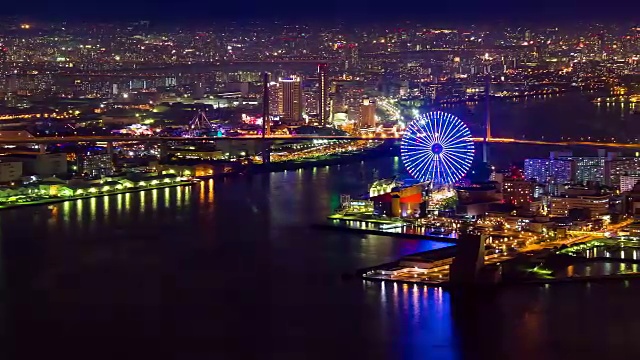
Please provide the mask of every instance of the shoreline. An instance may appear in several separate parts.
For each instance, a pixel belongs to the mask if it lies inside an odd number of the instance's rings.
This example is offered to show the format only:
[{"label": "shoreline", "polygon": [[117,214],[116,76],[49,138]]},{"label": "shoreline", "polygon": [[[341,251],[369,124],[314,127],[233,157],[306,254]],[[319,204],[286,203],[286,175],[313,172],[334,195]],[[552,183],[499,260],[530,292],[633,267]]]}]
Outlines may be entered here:
[{"label": "shoreline", "polygon": [[[222,179],[230,177],[258,175],[259,174],[311,168],[322,166],[331,166],[347,164],[362,161],[374,159],[385,156],[393,156],[394,152],[393,146],[381,148],[377,148],[357,153],[336,156],[325,159],[317,160],[304,160],[269,164],[265,165],[261,164],[251,165],[244,169],[232,172],[215,174],[207,176],[195,177],[200,180],[215,179]],[[144,188],[133,188],[120,190],[107,193],[101,193],[77,197],[44,199],[20,203],[8,204],[4,204],[0,205],[0,211],[14,209],[23,207],[47,205],[89,198],[100,197],[129,193],[132,193],[164,188],[193,185],[192,181],[182,181],[177,183]]]},{"label": "shoreline", "polygon": [[364,161],[386,156],[393,156],[398,152],[393,145],[395,140],[388,140],[379,145],[378,147],[348,154],[338,154],[322,159],[315,160],[311,159],[302,159],[298,161],[288,161],[265,164],[257,164],[248,166],[245,173],[254,174],[286,171],[291,170],[305,169],[323,166],[330,166],[347,164],[359,161]]},{"label": "shoreline", "polygon": [[346,226],[327,224],[312,224],[311,226],[316,229],[336,231],[341,231],[365,234],[393,237],[402,237],[414,239],[434,241],[455,245],[458,240],[457,238],[444,237],[432,235],[422,234],[402,233],[373,229],[363,229]]},{"label": "shoreline", "polygon": [[5,205],[0,205],[0,211],[32,206],[39,206],[60,203],[70,201],[109,196],[122,194],[139,192],[157,189],[194,185],[189,180],[176,183],[144,188],[134,188],[106,193],[101,193],[78,197],[59,198],[47,199],[33,201],[21,203]]}]

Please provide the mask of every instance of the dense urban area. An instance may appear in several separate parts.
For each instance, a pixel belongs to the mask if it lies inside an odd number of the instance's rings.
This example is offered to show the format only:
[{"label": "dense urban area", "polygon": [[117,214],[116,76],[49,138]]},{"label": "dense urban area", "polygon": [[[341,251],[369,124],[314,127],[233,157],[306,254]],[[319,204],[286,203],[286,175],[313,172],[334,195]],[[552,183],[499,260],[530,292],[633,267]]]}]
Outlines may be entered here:
[{"label": "dense urban area", "polygon": [[[459,234],[482,234],[484,253],[489,263],[501,262],[532,250],[555,249],[606,237],[638,238],[640,226],[632,220],[640,214],[640,155],[619,152],[614,146],[633,147],[639,142],[633,133],[613,137],[587,136],[576,138],[560,133],[548,138],[496,138],[491,135],[489,103],[521,98],[580,93],[595,106],[625,106],[630,115],[640,112],[635,103],[640,102],[640,27],[602,25],[501,28],[470,26],[463,28],[432,28],[409,22],[387,26],[355,27],[351,26],[315,27],[280,23],[220,24],[211,28],[168,28],[144,21],[123,24],[26,22],[9,19],[0,25],[0,201],[5,207],[52,202],[171,186],[189,186],[204,179],[339,164],[381,156],[397,156],[404,133],[423,114],[449,104],[487,102],[486,122],[472,129],[468,139],[484,145],[466,176],[444,183],[429,175],[411,173],[414,178],[376,179],[367,195],[345,194],[335,214],[327,214],[335,227],[384,233],[393,232],[454,240]],[[593,146],[591,156],[578,155],[569,150],[552,151],[547,158],[528,158],[502,170],[489,164],[487,146],[493,142],[567,145],[570,140]],[[408,266],[396,271],[378,270],[364,274],[373,279],[422,279]],[[438,282],[448,278],[448,262],[437,262],[434,273]],[[429,149],[437,155],[444,150],[439,143]]]}]

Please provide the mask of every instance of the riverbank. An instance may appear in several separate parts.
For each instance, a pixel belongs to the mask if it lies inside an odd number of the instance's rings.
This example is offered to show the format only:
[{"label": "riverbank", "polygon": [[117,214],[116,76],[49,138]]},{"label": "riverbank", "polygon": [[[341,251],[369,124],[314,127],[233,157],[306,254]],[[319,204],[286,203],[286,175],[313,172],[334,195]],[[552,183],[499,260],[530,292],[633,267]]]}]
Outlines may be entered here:
[{"label": "riverbank", "polygon": [[328,224],[313,224],[312,227],[319,229],[337,231],[366,234],[383,236],[409,238],[424,240],[429,240],[447,243],[452,243],[458,240],[454,237],[439,236],[435,235],[424,234],[408,233],[401,230],[399,231],[375,229],[364,229],[351,227],[347,225],[332,224],[326,223]]},{"label": "riverbank", "polygon": [[188,186],[194,184],[190,181],[183,181],[164,185],[152,186],[144,188],[127,188],[120,190],[116,190],[106,193],[86,194],[88,195],[44,199],[32,201],[28,201],[19,203],[6,204],[0,205],[0,210],[4,210],[13,209],[21,207],[33,206],[46,205],[90,198],[104,197],[108,196],[128,193],[132,193],[165,188],[183,186]]},{"label": "riverbank", "polygon": [[330,155],[322,158],[278,162],[263,164],[255,164],[249,165],[241,172],[247,174],[251,174],[286,171],[312,168],[320,166],[329,166],[342,165],[362,161],[372,160],[380,157],[398,155],[399,153],[399,147],[395,146],[396,139],[391,140],[386,140],[378,147],[351,153]]},{"label": "riverbank", "polygon": [[[620,281],[640,280],[640,271],[636,268],[631,268],[621,272],[594,274],[589,272],[581,273],[574,271],[568,276],[556,274],[551,270],[537,270],[538,266],[531,270],[530,265],[542,262],[546,264],[557,256],[551,249],[542,249],[534,252],[528,251],[510,255],[501,255],[497,254],[484,256],[484,267],[479,273],[478,281],[462,284],[450,283],[449,274],[450,268],[458,252],[457,245],[453,243],[451,247],[406,255],[396,260],[378,265],[360,269],[351,274],[344,274],[343,278],[348,279],[354,277],[377,282],[386,282],[456,288],[498,288],[511,287],[519,285],[537,285],[583,283],[594,283]],[[590,258],[583,261],[575,259],[567,264],[581,263],[587,261],[598,264],[598,258]],[[611,262],[612,258],[602,258],[601,262]],[[566,254],[560,257],[575,258]],[[621,262],[625,259],[617,259],[613,262]],[[544,256],[544,261],[538,256]]]}]

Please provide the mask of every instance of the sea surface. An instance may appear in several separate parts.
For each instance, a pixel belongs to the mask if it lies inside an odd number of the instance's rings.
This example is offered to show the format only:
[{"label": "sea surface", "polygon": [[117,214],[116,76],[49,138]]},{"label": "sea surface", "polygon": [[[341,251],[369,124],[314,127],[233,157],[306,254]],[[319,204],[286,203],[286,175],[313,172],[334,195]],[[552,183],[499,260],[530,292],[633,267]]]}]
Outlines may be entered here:
[{"label": "sea surface", "polygon": [[310,226],[321,221],[338,205],[341,194],[361,195],[375,178],[384,178],[403,173],[399,158],[383,158],[373,161],[203,182],[194,186],[162,189],[0,211],[0,332],[3,342],[0,351],[3,359],[479,359],[640,359],[640,282],[583,283],[509,287],[489,292],[461,293],[420,286],[373,283],[357,279],[343,280],[342,274],[396,259],[402,255],[440,247],[437,242],[317,230]]}]

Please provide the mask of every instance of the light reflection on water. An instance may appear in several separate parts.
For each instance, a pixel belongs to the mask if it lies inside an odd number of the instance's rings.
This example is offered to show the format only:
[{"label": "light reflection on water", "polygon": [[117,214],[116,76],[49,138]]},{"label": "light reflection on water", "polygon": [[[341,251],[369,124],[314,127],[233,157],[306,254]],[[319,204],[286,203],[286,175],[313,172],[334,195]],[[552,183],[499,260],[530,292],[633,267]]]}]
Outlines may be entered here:
[{"label": "light reflection on water", "polygon": [[613,249],[609,249],[605,246],[600,246],[583,251],[581,255],[589,258],[606,257],[610,258],[627,259],[638,259],[640,256],[640,248],[632,247],[625,247]]},{"label": "light reflection on water", "polygon": [[578,263],[568,266],[561,270],[554,271],[554,276],[559,277],[584,276],[596,276],[611,275],[626,272],[638,272],[640,269],[638,264],[629,264],[617,262],[597,261],[598,262],[586,263]]}]

